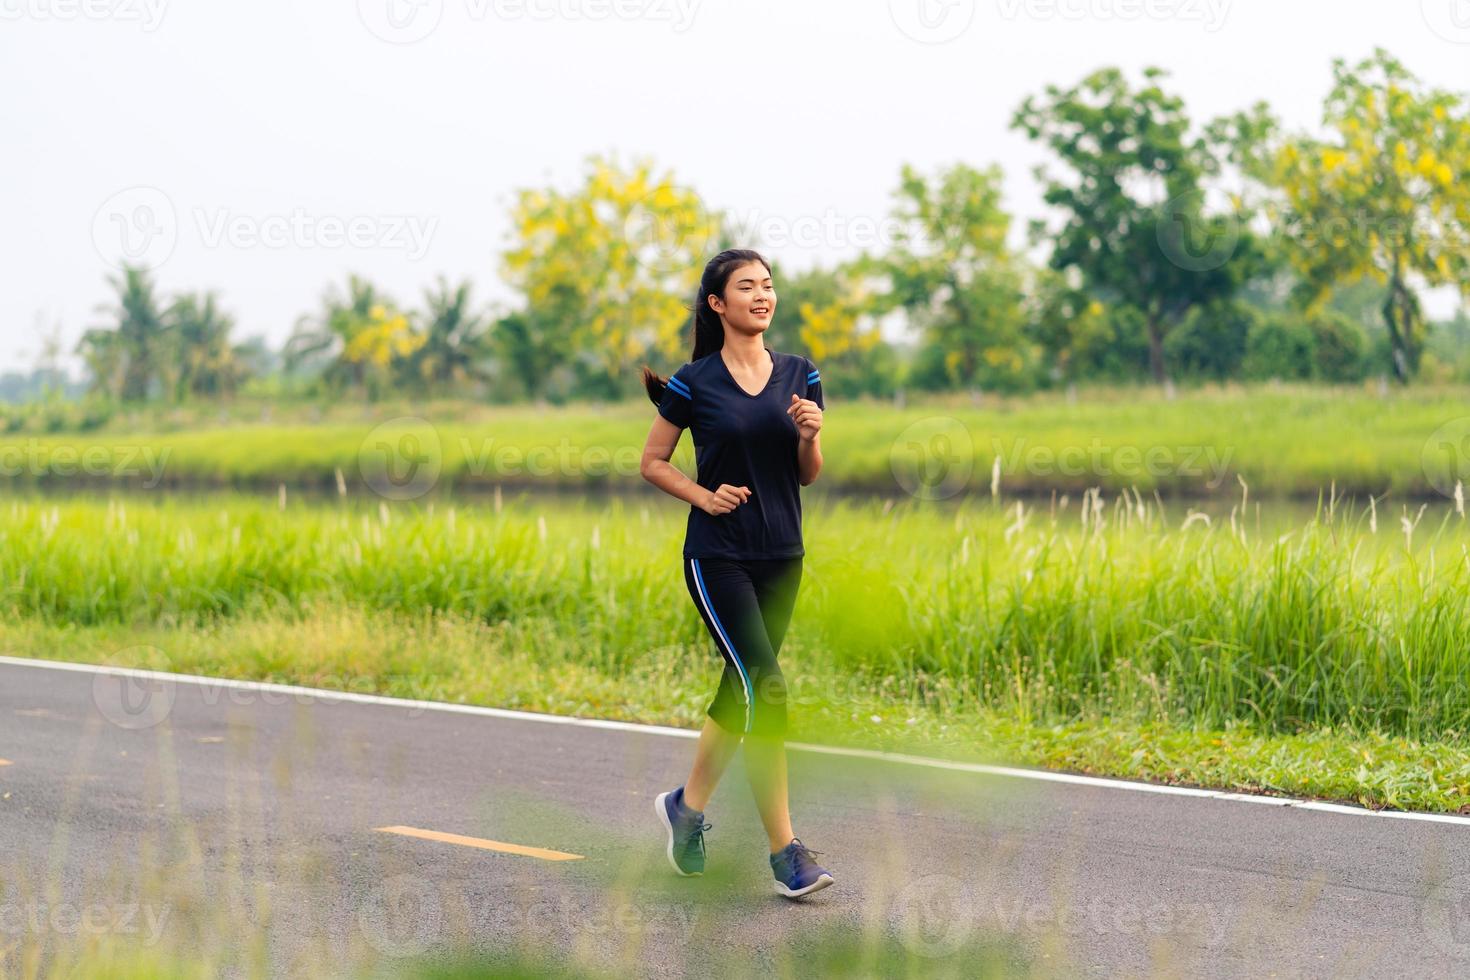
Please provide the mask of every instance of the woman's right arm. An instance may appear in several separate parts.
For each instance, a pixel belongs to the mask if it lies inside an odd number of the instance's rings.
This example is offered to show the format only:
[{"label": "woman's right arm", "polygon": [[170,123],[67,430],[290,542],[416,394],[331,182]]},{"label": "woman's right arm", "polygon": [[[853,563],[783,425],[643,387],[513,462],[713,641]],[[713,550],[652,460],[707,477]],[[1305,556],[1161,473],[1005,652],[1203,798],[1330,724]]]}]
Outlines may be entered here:
[{"label": "woman's right arm", "polygon": [[640,473],[647,480],[669,494],[714,515],[728,512],[748,498],[749,488],[722,485],[717,492],[711,491],[691,479],[669,462],[676,448],[683,430],[660,415],[656,415],[642,454]]}]

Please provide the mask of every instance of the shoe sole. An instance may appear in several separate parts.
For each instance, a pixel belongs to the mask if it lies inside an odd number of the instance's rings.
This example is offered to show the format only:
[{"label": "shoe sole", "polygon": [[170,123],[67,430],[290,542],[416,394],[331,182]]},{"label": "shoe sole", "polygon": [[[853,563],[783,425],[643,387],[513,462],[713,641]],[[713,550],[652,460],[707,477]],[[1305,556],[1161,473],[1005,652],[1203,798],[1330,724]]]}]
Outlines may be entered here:
[{"label": "shoe sole", "polygon": [[674,845],[674,832],[667,813],[666,798],[670,795],[668,791],[660,794],[655,798],[655,808],[660,821],[665,828],[668,836],[666,855],[670,864],[679,875],[689,877],[702,876],[703,871],[685,872],[678,864],[674,857],[673,851]]},{"label": "shoe sole", "polygon": [[774,881],[774,890],[779,894],[788,898],[798,898],[823,889],[835,883],[832,876],[824,873],[818,877],[816,881],[802,889],[794,890],[789,889],[783,882]]}]

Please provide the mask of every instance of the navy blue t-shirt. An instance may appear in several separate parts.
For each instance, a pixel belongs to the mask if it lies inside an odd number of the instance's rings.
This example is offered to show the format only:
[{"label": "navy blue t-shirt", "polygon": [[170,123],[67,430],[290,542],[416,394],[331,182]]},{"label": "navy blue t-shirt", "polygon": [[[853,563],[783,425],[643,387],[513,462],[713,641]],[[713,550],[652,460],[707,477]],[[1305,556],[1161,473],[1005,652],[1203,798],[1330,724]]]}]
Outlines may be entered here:
[{"label": "navy blue t-shirt", "polygon": [[803,556],[798,450],[800,437],[795,421],[786,413],[793,394],[813,401],[824,410],[820,378],[812,361],[804,356],[771,351],[773,366],[767,386],[755,396],[738,385],[718,350],[680,367],[672,376],[657,412],[676,426],[690,429],[695,446],[698,484],[714,492],[722,483],[750,488],[749,498],[725,514],[711,515],[691,503],[683,555],[694,558],[773,559]]}]

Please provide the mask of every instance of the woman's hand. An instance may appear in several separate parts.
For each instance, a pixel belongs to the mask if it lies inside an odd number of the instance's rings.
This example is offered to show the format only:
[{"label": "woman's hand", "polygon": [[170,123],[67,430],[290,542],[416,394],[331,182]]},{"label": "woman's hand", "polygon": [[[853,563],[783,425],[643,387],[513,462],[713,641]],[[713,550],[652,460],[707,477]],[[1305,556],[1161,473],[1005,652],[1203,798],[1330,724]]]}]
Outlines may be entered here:
[{"label": "woman's hand", "polygon": [[727,484],[721,484],[717,490],[708,493],[701,507],[706,513],[717,516],[731,511],[737,506],[747,500],[751,492],[748,487],[742,486],[737,487]]},{"label": "woman's hand", "polygon": [[787,413],[796,424],[801,439],[808,442],[813,441],[820,432],[822,425],[822,410],[813,400],[803,399],[793,392],[791,404],[787,407]]}]

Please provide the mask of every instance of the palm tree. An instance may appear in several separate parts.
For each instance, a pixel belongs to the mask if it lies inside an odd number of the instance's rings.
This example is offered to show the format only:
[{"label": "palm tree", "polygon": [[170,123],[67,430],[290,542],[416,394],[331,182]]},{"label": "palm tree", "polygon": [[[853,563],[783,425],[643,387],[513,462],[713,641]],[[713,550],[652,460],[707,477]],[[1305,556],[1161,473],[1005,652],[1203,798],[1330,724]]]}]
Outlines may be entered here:
[{"label": "palm tree", "polygon": [[288,374],[304,366],[321,365],[321,378],[331,387],[363,385],[365,368],[362,362],[344,357],[348,346],[361,330],[371,323],[374,308],[392,306],[370,282],[354,274],[350,278],[345,299],[335,288],[329,288],[323,298],[322,312],[315,315],[307,314],[298,319],[284,349],[284,364]]},{"label": "palm tree", "polygon": [[488,380],[488,375],[481,364],[488,353],[488,323],[484,317],[470,309],[470,284],[467,280],[453,289],[442,275],[436,289],[425,291],[424,344],[404,362],[404,372],[415,383],[441,390],[458,386],[470,380]]},{"label": "palm tree", "polygon": [[218,309],[214,292],[202,294],[184,294],[177,297],[167,312],[166,318],[173,342],[177,371],[176,393],[181,397],[188,395],[210,397],[232,394],[247,373],[243,362],[230,342],[229,335],[235,325],[234,318]]},{"label": "palm tree", "polygon": [[124,266],[123,276],[109,278],[118,295],[116,307],[100,306],[97,311],[107,313],[116,323],[87,329],[79,343],[76,351],[83,355],[92,373],[94,386],[115,393],[124,401],[142,401],[148,397],[153,382],[160,372],[160,360],[167,342],[168,330],[155,293],[155,285],[144,267]]}]

